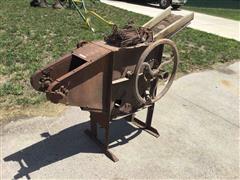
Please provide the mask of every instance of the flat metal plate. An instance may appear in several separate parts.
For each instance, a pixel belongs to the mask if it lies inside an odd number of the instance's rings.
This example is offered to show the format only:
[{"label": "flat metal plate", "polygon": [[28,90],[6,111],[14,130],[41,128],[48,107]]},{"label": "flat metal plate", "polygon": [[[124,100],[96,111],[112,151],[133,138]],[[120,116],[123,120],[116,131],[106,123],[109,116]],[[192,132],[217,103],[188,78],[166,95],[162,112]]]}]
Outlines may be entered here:
[{"label": "flat metal plate", "polygon": [[74,50],[73,50],[72,54],[76,56],[89,62],[95,61],[102,58],[103,57],[111,52],[111,50],[104,48],[93,43],[88,43],[86,44],[85,44],[81,47]]}]

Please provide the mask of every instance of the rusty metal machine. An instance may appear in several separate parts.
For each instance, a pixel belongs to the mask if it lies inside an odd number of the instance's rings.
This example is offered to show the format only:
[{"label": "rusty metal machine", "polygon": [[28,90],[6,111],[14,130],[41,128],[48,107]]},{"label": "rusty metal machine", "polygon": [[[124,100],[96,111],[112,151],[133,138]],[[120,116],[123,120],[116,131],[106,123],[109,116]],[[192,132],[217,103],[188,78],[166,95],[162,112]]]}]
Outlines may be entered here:
[{"label": "rusty metal machine", "polygon": [[[83,110],[90,112],[90,129],[85,132],[102,147],[104,153],[113,161],[118,161],[117,157],[109,151],[109,126],[112,120],[120,116],[126,116],[139,127],[157,137],[159,136],[158,132],[151,125],[155,102],[159,100],[169,89],[174,79],[176,72],[179,59],[178,51],[174,42],[165,38],[169,38],[188,25],[193,18],[193,14],[182,16],[173,15],[169,8],[158,16],[154,18],[141,27],[136,28],[134,25],[130,24],[121,29],[114,27],[112,34],[106,37],[104,41],[80,42],[73,51],[65,55],[55,62],[36,72],[31,78],[31,83],[34,89],[46,93],[47,99],[54,103],[61,103],[72,106],[78,106]],[[134,117],[134,113],[144,108],[148,108],[146,122],[142,122]],[[98,125],[105,129],[105,141],[101,143],[98,139],[97,126]]]}]

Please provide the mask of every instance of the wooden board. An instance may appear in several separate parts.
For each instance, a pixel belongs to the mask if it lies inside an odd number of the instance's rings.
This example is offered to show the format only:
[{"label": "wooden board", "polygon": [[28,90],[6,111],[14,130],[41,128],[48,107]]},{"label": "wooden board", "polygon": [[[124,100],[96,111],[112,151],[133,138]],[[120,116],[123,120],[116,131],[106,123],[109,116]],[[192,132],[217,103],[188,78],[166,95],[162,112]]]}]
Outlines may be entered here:
[{"label": "wooden board", "polygon": [[154,40],[165,38],[169,38],[170,37],[179,31],[186,26],[193,20],[194,16],[193,12],[185,16],[175,15],[171,13],[171,8],[169,8],[157,16],[153,18],[145,24],[144,23],[143,27],[148,28],[152,30],[154,35]]},{"label": "wooden board", "polygon": [[179,19],[178,19],[174,22],[164,28],[159,32],[154,34],[154,38],[155,40],[163,38],[167,38],[171,36],[179,31],[187,25],[192,21],[194,17],[194,13],[191,13],[191,14],[184,16]]},{"label": "wooden board", "polygon": [[166,10],[155,17],[153,18],[145,24],[144,23],[143,27],[151,29],[164,19],[171,14],[171,9],[170,7],[166,9]]}]

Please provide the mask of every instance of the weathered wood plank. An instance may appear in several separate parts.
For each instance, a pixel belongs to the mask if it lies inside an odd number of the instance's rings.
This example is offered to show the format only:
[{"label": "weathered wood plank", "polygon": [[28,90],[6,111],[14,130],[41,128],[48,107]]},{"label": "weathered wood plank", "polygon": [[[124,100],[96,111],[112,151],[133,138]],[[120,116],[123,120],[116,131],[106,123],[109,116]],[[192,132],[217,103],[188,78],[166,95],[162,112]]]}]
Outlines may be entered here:
[{"label": "weathered wood plank", "polygon": [[161,31],[155,34],[154,37],[155,40],[163,38],[166,38],[170,36],[176,32],[177,32],[189,23],[190,23],[191,19],[192,21],[194,17],[194,13],[190,13],[190,14],[185,16],[181,18],[175,22],[171,24],[165,28]]},{"label": "weathered wood plank", "polygon": [[145,24],[144,23],[143,27],[148,28],[152,29],[150,28],[152,28],[161,21],[165,18],[171,14],[171,9],[170,7],[168,8],[163,12],[157,16],[153,18]]}]

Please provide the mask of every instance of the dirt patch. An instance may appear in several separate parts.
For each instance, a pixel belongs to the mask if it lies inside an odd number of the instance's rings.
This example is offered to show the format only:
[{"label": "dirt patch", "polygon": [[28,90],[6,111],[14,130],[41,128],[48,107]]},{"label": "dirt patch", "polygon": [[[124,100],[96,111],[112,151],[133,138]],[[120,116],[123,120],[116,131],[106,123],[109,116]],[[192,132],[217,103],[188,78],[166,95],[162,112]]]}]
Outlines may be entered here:
[{"label": "dirt patch", "polygon": [[221,80],[221,83],[226,87],[231,87],[232,85],[230,81],[226,80]]},{"label": "dirt patch", "polygon": [[212,68],[221,73],[232,75],[232,74],[236,74],[236,72],[228,68],[228,66],[237,62],[240,61],[240,59],[235,59],[237,60],[234,60],[230,62],[221,63],[217,63],[213,65],[212,64]]},{"label": "dirt patch", "polygon": [[8,123],[8,122],[17,120],[21,118],[25,118],[37,116],[43,116],[54,117],[58,116],[64,112],[67,108],[67,106],[59,104],[53,104],[49,102],[47,102],[40,105],[29,107],[18,107],[20,108],[15,107],[6,109],[0,109],[0,115],[1,113],[0,121],[0,125],[2,125]]},{"label": "dirt patch", "polygon": [[220,68],[218,69],[217,70],[217,71],[222,73],[230,75],[235,74],[236,74],[236,72],[228,68]]},{"label": "dirt patch", "polygon": [[9,78],[6,76],[0,75],[0,85],[5,83]]}]

